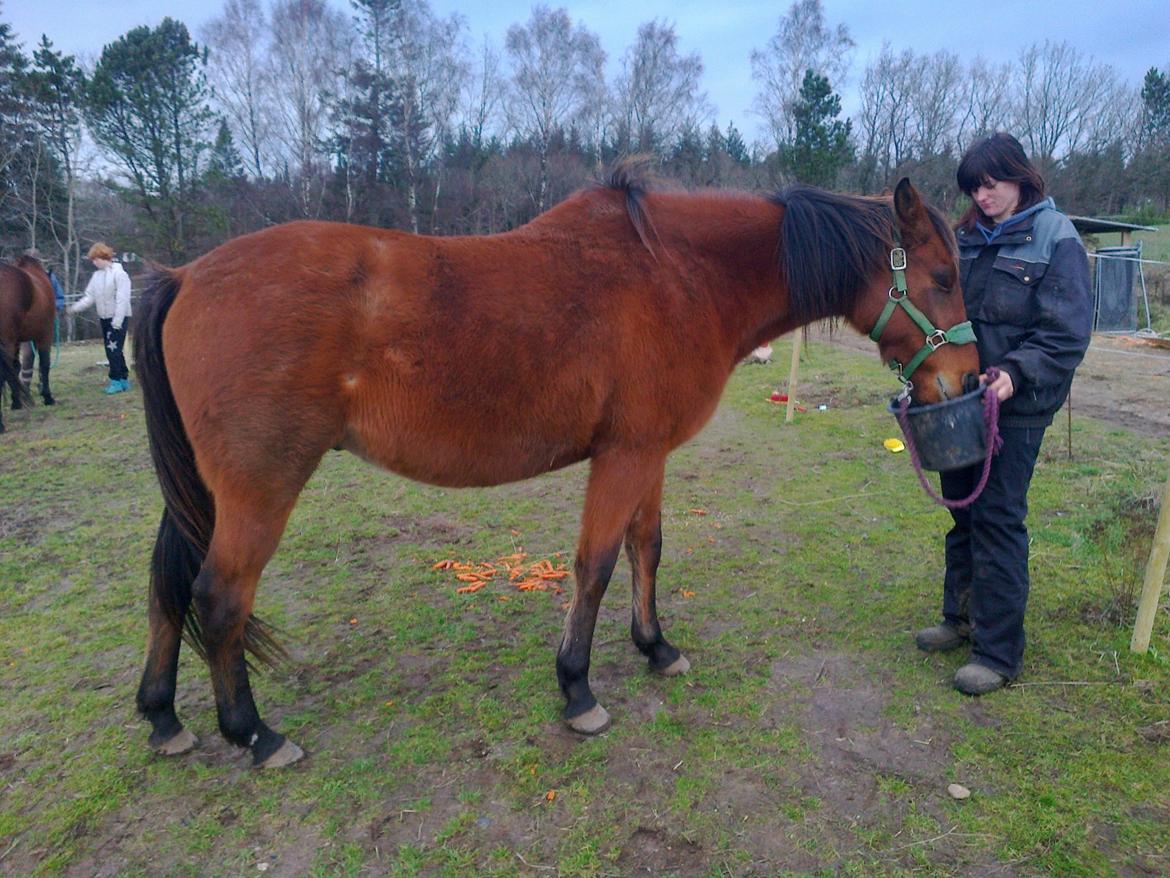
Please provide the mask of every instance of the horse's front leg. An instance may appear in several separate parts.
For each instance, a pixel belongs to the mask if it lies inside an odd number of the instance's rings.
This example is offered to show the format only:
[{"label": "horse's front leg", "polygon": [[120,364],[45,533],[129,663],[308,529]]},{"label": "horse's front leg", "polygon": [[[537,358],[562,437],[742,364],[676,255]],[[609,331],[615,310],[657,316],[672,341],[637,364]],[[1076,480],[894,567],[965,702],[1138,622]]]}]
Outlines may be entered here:
[{"label": "horse's front leg", "polygon": [[55,400],[50,390],[49,376],[51,364],[51,340],[38,346],[37,357],[40,375],[40,386],[43,401],[45,405],[55,405]]},{"label": "horse's front leg", "polygon": [[639,504],[625,534],[625,546],[632,572],[632,612],[631,633],[634,644],[648,659],[651,669],[666,676],[673,676],[686,672],[691,665],[677,648],[670,644],[663,636],[656,610],[656,574],[661,555],[662,540],[661,519],[661,502],[663,479],[662,473]]},{"label": "horse's front leg", "polygon": [[575,564],[575,587],[556,661],[558,680],[567,701],[563,716],[571,728],[585,734],[597,734],[609,726],[609,714],[597,701],[589,687],[588,676],[592,641],[599,607],[620,551],[622,538],[641,499],[654,484],[661,481],[665,456],[651,456],[610,449],[594,458],[591,467]]},{"label": "horse's front leg", "polygon": [[20,382],[28,392],[31,387],[33,372],[33,363],[35,352],[33,345],[28,342],[23,342],[20,346],[19,352],[20,370]]}]

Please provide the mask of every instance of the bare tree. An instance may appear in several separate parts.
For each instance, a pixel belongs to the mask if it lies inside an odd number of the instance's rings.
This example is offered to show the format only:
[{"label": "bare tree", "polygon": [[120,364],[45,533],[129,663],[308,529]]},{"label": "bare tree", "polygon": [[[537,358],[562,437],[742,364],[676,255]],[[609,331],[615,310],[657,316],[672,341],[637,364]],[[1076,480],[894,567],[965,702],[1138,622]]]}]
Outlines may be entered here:
[{"label": "bare tree", "polygon": [[1011,98],[1009,86],[1011,79],[1011,68],[1009,64],[991,65],[980,56],[976,56],[969,66],[957,102],[955,141],[955,151],[960,154],[976,139],[1009,127],[1011,115]]},{"label": "bare tree", "polygon": [[464,81],[460,115],[473,145],[479,150],[483,147],[490,131],[498,125],[504,85],[500,70],[500,55],[485,37],[478,61],[471,73]]},{"label": "bare tree", "polygon": [[1015,99],[1017,115],[1015,129],[1033,157],[1046,163],[1076,151],[1085,143],[1095,118],[1103,109],[1107,96],[1113,93],[1116,75],[1110,66],[1096,63],[1066,42],[1056,43],[1045,41],[1044,45],[1032,44],[1021,53],[1016,74],[1019,84]]},{"label": "bare tree", "polygon": [[861,162],[861,188],[865,191],[872,191],[885,185],[892,171],[910,156],[914,137],[914,121],[912,111],[916,60],[912,51],[906,50],[896,56],[887,42],[876,59],[867,66],[861,86],[861,106],[856,122],[855,130],[859,142]]},{"label": "bare tree", "polygon": [[513,25],[507,32],[505,46],[513,67],[506,107],[510,124],[519,135],[530,140],[538,153],[539,169],[533,200],[537,211],[543,211],[547,205],[549,186],[549,153],[553,137],[582,115],[596,95],[597,83],[602,80],[605,56],[597,36],[581,25],[574,27],[565,9],[552,10],[543,5],[536,5],[527,25]]},{"label": "bare tree", "polygon": [[208,74],[218,105],[222,108],[235,140],[241,146],[248,170],[254,177],[263,178],[270,154],[273,122],[271,117],[272,99],[267,91],[272,79],[264,77],[264,63],[270,31],[266,15],[258,0],[226,0],[222,14],[208,22],[201,32],[209,51]]},{"label": "bare tree", "polygon": [[832,27],[826,23],[822,0],[795,0],[764,50],[753,50],[751,54],[752,76],[762,87],[755,99],[755,110],[768,123],[776,146],[792,142],[794,130],[793,108],[798,98],[805,73],[808,69],[826,78],[837,90],[843,86],[849,67],[851,51],[855,44],[844,24]]},{"label": "bare tree", "polygon": [[660,153],[677,139],[682,130],[699,130],[710,120],[711,110],[705,94],[698,91],[703,65],[698,53],[680,56],[674,26],[655,20],[640,25],[635,43],[626,50],[615,89],[621,128],[623,134],[621,146],[628,151]]},{"label": "bare tree", "polygon": [[955,110],[962,87],[964,72],[957,56],[951,52],[939,51],[932,55],[920,57],[911,69],[911,105],[914,129],[914,148],[919,158],[948,154],[954,141],[957,123]]},{"label": "bare tree", "polygon": [[293,184],[298,213],[305,217],[318,216],[329,164],[328,134],[332,107],[344,90],[344,71],[349,67],[349,49],[353,42],[352,31],[348,19],[321,0],[277,0],[272,11],[272,38],[266,62],[265,76],[270,84],[271,104],[274,114],[274,132],[288,176]]}]

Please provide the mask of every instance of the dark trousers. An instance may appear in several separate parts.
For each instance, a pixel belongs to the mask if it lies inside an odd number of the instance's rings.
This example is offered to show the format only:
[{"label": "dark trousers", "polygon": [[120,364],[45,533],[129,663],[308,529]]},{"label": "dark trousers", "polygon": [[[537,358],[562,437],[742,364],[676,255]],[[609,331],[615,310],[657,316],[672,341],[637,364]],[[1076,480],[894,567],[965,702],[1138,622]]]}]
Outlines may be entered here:
[{"label": "dark trousers", "polygon": [[110,380],[124,380],[130,378],[124,354],[124,348],[129,320],[124,321],[121,329],[113,329],[112,320],[101,318],[100,324],[105,342],[106,353],[108,362],[108,376]]},{"label": "dark trousers", "polygon": [[[1000,427],[1003,447],[992,463],[987,484],[979,498],[969,508],[951,511],[954,523],[945,540],[946,571],[944,580],[943,619],[952,624],[971,624],[972,660],[1013,679],[1021,672],[1025,643],[1024,618],[1029,590],[1027,511],[1027,494],[1045,428]],[[968,497],[981,478],[982,465],[941,473],[942,494],[950,500]]]}]

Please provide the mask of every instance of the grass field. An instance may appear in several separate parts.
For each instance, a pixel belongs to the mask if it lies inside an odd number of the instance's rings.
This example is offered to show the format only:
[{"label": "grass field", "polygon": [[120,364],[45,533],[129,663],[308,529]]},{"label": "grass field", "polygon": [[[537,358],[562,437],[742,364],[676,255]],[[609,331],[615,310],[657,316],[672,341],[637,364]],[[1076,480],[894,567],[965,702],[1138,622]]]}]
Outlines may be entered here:
[{"label": "grass field", "polygon": [[[691,674],[667,680],[651,675],[629,640],[629,572],[620,564],[601,612],[593,657],[593,688],[615,721],[602,737],[579,739],[563,727],[553,665],[566,594],[518,591],[499,581],[466,595],[438,560],[489,561],[518,552],[570,567],[586,470],[581,466],[506,488],[462,492],[425,487],[371,470],[347,454],[330,454],[309,484],[260,589],[257,613],[276,625],[294,660],[253,680],[264,717],[305,747],[309,758],[289,769],[263,774],[218,736],[207,673],[186,651],[180,669],[179,712],[203,745],[171,761],[152,756],[133,704],[145,633],[146,565],[162,505],[146,451],[138,392],[105,398],[99,346],[67,346],[55,374],[58,407],[8,412],[0,458],[0,875],[91,876],[393,875],[508,876],[1134,876],[1170,875],[1170,615],[1161,609],[1148,655],[1128,652],[1134,609],[1170,458],[1170,438],[1155,440],[1077,417],[1070,461],[1061,429],[1044,448],[1031,495],[1032,583],[1026,668],[1017,685],[979,700],[962,697],[948,683],[963,654],[923,655],[912,647],[912,631],[937,619],[945,513],[924,497],[905,458],[881,447],[897,430],[883,406],[892,380],[874,357],[812,344],[802,364],[802,413],[791,426],[765,397],[784,382],[789,348],[779,343],[774,364],[739,368],[712,424],[670,460],[658,605],[667,635],[693,662]],[[972,791],[965,801],[947,795],[952,782]]]}]

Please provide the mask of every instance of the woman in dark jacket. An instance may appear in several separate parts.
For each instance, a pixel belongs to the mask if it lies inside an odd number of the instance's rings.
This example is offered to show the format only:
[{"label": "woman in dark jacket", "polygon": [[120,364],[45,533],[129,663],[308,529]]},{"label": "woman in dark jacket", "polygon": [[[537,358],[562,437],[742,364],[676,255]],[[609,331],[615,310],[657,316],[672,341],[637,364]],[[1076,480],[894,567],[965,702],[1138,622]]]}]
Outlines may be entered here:
[{"label": "woman in dark jacket", "polygon": [[[971,659],[954,675],[955,688],[974,696],[1000,688],[1020,674],[1025,646],[1024,617],[1029,590],[1027,512],[1027,493],[1044,432],[1066,399],[1074,373],[1089,343],[1092,320],[1092,302],[1086,253],[1071,223],[1045,195],[1045,183],[1014,136],[998,133],[975,143],[963,156],[957,172],[958,186],[973,202],[956,230],[960,251],[962,288],[967,312],[976,332],[983,381],[1001,402],[999,428],[1004,445],[992,463],[986,488],[970,507],[952,512],[954,523],[945,540],[946,569],[943,593],[943,622],[917,633],[917,646],[926,651],[950,650],[971,643]],[[981,465],[940,474],[943,495],[953,500],[969,496],[981,476]],[[988,381],[987,370],[998,368],[998,376]]]}]

